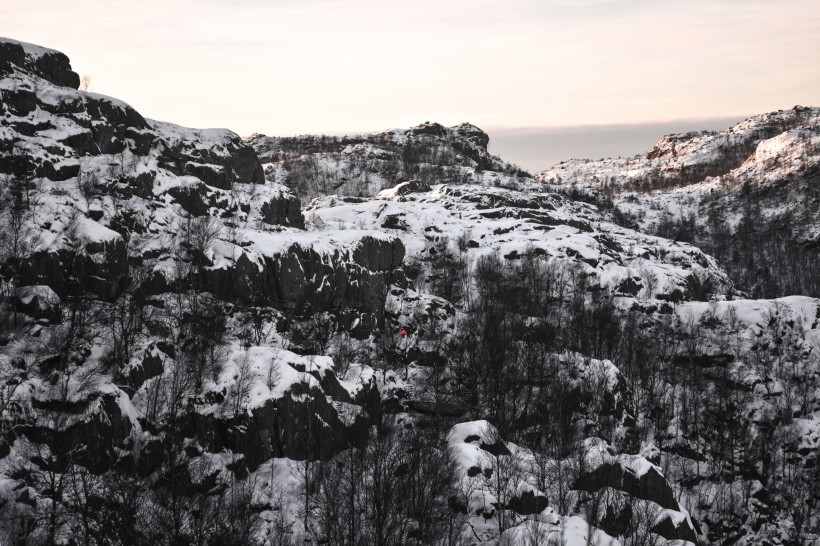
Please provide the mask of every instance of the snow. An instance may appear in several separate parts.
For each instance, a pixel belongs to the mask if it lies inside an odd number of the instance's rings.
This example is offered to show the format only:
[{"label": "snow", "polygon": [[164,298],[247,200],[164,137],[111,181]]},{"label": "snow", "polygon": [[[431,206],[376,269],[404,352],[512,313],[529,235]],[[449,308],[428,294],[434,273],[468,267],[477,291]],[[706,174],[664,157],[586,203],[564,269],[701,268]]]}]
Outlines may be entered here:
[{"label": "snow", "polygon": [[[806,242],[820,239],[820,224],[804,199],[805,193],[794,180],[800,180],[820,165],[820,157],[816,152],[820,145],[820,108],[796,108],[791,110],[774,112],[751,117],[722,132],[701,132],[664,136],[646,156],[592,160],[575,159],[562,162],[535,175],[536,179],[561,192],[571,191],[611,198],[616,208],[626,213],[638,222],[642,231],[651,231],[665,214],[675,218],[684,218],[694,214],[699,218],[705,218],[708,211],[700,206],[704,201],[720,210],[722,221],[733,230],[740,219],[744,200],[740,198],[738,188],[746,184],[756,187],[771,186],[775,191],[760,200],[760,213],[764,219],[787,213],[802,216],[805,221],[792,229]],[[657,190],[657,185],[663,181],[675,183],[674,187]]]},{"label": "snow", "polygon": [[86,245],[90,243],[109,243],[117,240],[121,240],[122,236],[118,233],[110,229],[87,217],[80,217],[77,221],[77,236],[79,241]]},{"label": "snow", "polygon": [[794,420],[793,430],[799,439],[798,445],[796,447],[798,451],[803,450],[808,453],[817,452],[820,448],[820,411],[816,411],[807,418],[802,418]]},{"label": "snow", "polygon": [[514,546],[530,544],[559,544],[563,546],[622,546],[620,541],[593,527],[580,517],[576,516],[561,517],[559,522],[555,523],[542,521],[528,521],[505,531],[499,543],[504,546]]},{"label": "snow", "polygon": [[122,414],[127,417],[134,430],[133,435],[142,429],[139,420],[139,413],[132,402],[127,393],[121,390],[118,390],[117,395],[117,402]]},{"label": "snow", "polygon": [[187,128],[176,124],[149,119],[146,119],[149,125],[163,136],[169,146],[177,146],[184,145],[198,149],[214,151],[215,146],[218,151],[219,146],[223,146],[232,139],[237,138],[239,136],[227,129],[220,128],[202,129]]},{"label": "snow", "polygon": [[392,242],[395,238],[381,231],[369,230],[343,230],[330,233],[321,233],[296,231],[276,233],[249,231],[244,234],[242,240],[253,244],[253,248],[262,256],[271,257],[280,256],[288,251],[294,244],[306,250],[312,250],[321,255],[327,256],[344,252],[348,254],[358,247],[364,237],[369,237],[384,241]]},{"label": "snow", "polygon": [[816,320],[820,306],[820,300],[804,296],[789,296],[770,300],[750,300],[746,299],[724,300],[709,302],[686,302],[679,305],[675,312],[683,322],[691,321],[698,322],[702,320],[705,314],[711,313],[725,322],[730,322],[733,316],[741,327],[748,327],[766,328],[772,317],[780,314],[784,319],[793,320],[802,327],[803,333],[807,334],[817,329]]},{"label": "snow", "polygon": [[29,306],[37,297],[39,310],[46,310],[52,305],[57,304],[61,301],[59,297],[49,286],[43,285],[31,285],[18,288],[16,292],[18,300],[25,306]]},{"label": "snow", "polygon": [[[264,405],[267,401],[282,398],[296,383],[302,383],[311,388],[321,388],[319,382],[312,374],[317,372],[320,376],[328,369],[332,369],[332,361],[329,357],[313,356],[302,356],[277,347],[257,346],[244,349],[235,344],[228,358],[228,365],[223,370],[216,385],[218,391],[229,391],[236,385],[243,366],[247,366],[250,377],[246,378],[249,386],[249,393],[247,405],[243,404],[250,411]],[[304,369],[300,372],[297,367]]]},{"label": "snow", "polygon": [[371,385],[376,378],[376,372],[372,367],[356,362],[350,364],[344,378],[338,379],[341,386],[350,394],[351,398],[355,399],[356,395],[367,385]]},{"label": "snow", "polygon": [[[523,257],[534,251],[548,257],[575,262],[585,271],[597,277],[598,284],[612,288],[623,279],[643,269],[653,273],[658,279],[656,290],[685,289],[685,279],[694,272],[705,271],[720,285],[729,286],[729,280],[713,259],[692,246],[645,235],[602,221],[600,214],[594,207],[569,201],[543,191],[543,186],[522,184],[519,190],[470,185],[435,185],[429,190],[395,197],[389,192],[383,192],[379,198],[354,202],[331,196],[314,199],[306,209],[309,230],[320,218],[322,226],[356,226],[361,229],[381,229],[400,236],[408,257],[424,257],[432,244],[445,244],[456,257],[463,255],[470,264],[485,255]],[[477,247],[459,248],[456,242],[460,237],[475,242]],[[399,219],[400,228],[385,228],[391,218]],[[624,250],[613,249],[605,244],[608,237]]]},{"label": "snow", "polygon": [[4,42],[16,44],[21,46],[28,57],[35,59],[39,58],[47,54],[59,54],[59,51],[41,46],[5,37],[0,37],[0,42]]},{"label": "snow", "polygon": [[[479,447],[480,442],[486,442],[491,435],[497,434],[496,429],[485,420],[465,422],[454,425],[448,435],[451,452],[456,462],[462,471],[466,473],[468,469],[475,467],[480,468],[485,464],[486,452]],[[467,438],[478,437],[468,442]]]}]

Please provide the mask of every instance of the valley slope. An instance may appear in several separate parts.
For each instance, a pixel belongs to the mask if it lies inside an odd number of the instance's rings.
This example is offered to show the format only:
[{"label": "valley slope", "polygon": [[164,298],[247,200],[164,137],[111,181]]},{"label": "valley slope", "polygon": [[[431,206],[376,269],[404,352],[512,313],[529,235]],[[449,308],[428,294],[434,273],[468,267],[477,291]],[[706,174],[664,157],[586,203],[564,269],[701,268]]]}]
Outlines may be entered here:
[{"label": "valley slope", "polygon": [[550,186],[487,152],[488,136],[470,123],[448,128],[435,123],[355,137],[240,138],[226,129],[190,129],[145,118],[121,100],[84,91],[62,52],[0,38],[0,219],[0,382],[0,541],[34,544],[555,544],[805,544],[818,539],[820,416],[820,300],[798,295],[773,299],[744,299],[721,262],[691,243],[648,234],[597,201],[600,189]]}]

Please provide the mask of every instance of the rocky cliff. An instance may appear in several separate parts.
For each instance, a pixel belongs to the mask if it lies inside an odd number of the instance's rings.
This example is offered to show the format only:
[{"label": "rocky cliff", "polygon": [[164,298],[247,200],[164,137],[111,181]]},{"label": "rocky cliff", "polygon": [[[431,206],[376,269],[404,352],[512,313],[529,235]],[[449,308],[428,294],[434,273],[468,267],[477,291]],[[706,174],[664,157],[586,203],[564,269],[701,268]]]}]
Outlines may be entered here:
[{"label": "rocky cliff", "polygon": [[[733,277],[703,248],[632,229],[609,209],[575,199],[487,153],[488,135],[468,123],[449,128],[433,123],[357,137],[239,138],[228,130],[185,128],[144,118],[123,101],[77,90],[78,79],[63,53],[0,38],[0,384],[0,542],[40,544],[516,544],[803,543],[817,538],[818,369],[820,304],[805,296],[765,300],[739,299]],[[685,153],[668,138],[646,162]],[[740,148],[753,146],[745,131]],[[715,171],[713,160],[697,176]]]},{"label": "rocky cliff", "polygon": [[341,137],[305,135],[296,137],[271,137],[255,134],[245,140],[256,152],[265,169],[267,179],[290,186],[299,196],[311,197],[336,193],[354,196],[372,196],[403,181],[417,179],[427,183],[470,183],[488,181],[487,174],[498,173],[516,176],[527,176],[526,172],[488,153],[489,136],[476,126],[466,123],[447,128],[437,123],[426,122],[409,129],[396,129],[373,134],[355,135]]}]

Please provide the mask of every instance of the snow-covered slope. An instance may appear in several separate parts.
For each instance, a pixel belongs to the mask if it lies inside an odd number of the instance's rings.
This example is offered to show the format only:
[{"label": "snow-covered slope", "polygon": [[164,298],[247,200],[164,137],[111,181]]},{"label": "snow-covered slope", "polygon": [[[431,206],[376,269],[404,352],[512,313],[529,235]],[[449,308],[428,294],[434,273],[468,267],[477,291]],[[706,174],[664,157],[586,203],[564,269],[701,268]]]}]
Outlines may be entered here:
[{"label": "snow-covered slope", "polygon": [[522,182],[514,188],[489,185],[437,185],[432,188],[408,181],[371,199],[335,197],[323,197],[313,200],[305,209],[308,225],[315,229],[334,231],[340,229],[381,229],[402,239],[409,258],[428,259],[443,251],[462,256],[470,267],[482,256],[497,256],[509,261],[529,257],[552,259],[564,267],[577,267],[589,277],[589,283],[629,298],[638,296],[652,300],[678,301],[694,297],[690,289],[691,282],[710,282],[714,293],[722,293],[731,287],[730,281],[714,260],[692,246],[642,234],[606,221],[595,207],[546,192],[536,183]]},{"label": "snow-covered slope", "polygon": [[616,158],[596,160],[576,159],[567,160],[536,174],[536,179],[549,184],[577,185],[617,191],[649,192],[705,184],[710,188],[735,187],[746,183],[763,184],[788,179],[791,175],[815,169],[820,145],[820,108],[797,107],[791,110],[774,112],[751,117],[722,132],[706,131],[666,135],[645,155],[629,158]]},{"label": "snow-covered slope", "polygon": [[[119,99],[76,90],[78,81],[63,53],[0,38],[0,542],[42,544],[500,544],[690,544],[694,541],[785,544],[817,540],[818,397],[819,301],[804,297],[763,300],[734,300],[732,281],[717,260],[695,247],[621,226],[605,208],[568,198],[487,153],[487,135],[469,123],[449,128],[433,123],[361,137],[250,138],[248,144],[226,129],[190,129],[147,119]],[[763,164],[783,151],[773,142],[759,149]]]},{"label": "snow-covered slope", "polygon": [[544,183],[593,189],[614,197],[617,206],[634,217],[645,230],[655,224],[663,213],[684,216],[693,213],[704,219],[709,208],[718,208],[731,227],[736,227],[743,205],[742,195],[751,194],[761,205],[761,215],[770,218],[787,212],[794,216],[795,237],[800,241],[815,242],[820,239],[820,220],[818,216],[818,173],[820,169],[820,108],[796,107],[791,110],[753,116],[723,132],[701,132],[666,135],[645,155],[632,158],[595,160],[568,160],[536,174],[535,178]]},{"label": "snow-covered slope", "polygon": [[820,108],[798,107],[792,109],[754,116],[722,132],[699,132],[664,136],[646,155],[629,158],[565,161],[537,174],[535,178],[558,191],[608,207],[620,223],[637,227],[642,231],[693,242],[722,261],[740,288],[762,295],[820,294],[820,285],[815,277],[791,274],[784,264],[794,263],[799,270],[814,269],[820,261],[817,249],[820,242]]}]

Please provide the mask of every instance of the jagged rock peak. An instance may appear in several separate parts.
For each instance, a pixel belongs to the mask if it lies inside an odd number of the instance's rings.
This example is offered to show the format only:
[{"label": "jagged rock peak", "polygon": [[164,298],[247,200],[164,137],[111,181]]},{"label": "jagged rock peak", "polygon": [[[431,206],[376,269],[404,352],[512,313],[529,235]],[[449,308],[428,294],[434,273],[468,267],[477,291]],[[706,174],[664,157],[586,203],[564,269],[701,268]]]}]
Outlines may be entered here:
[{"label": "jagged rock peak", "polygon": [[478,146],[486,151],[490,136],[478,127],[468,122],[466,122],[448,128],[439,123],[427,121],[409,129],[409,132],[415,135],[431,135],[439,137],[446,137],[449,133],[467,140]]},{"label": "jagged rock peak", "polygon": [[486,151],[489,143],[489,135],[478,127],[468,122],[466,122],[450,128],[452,131],[472,142]]}]

